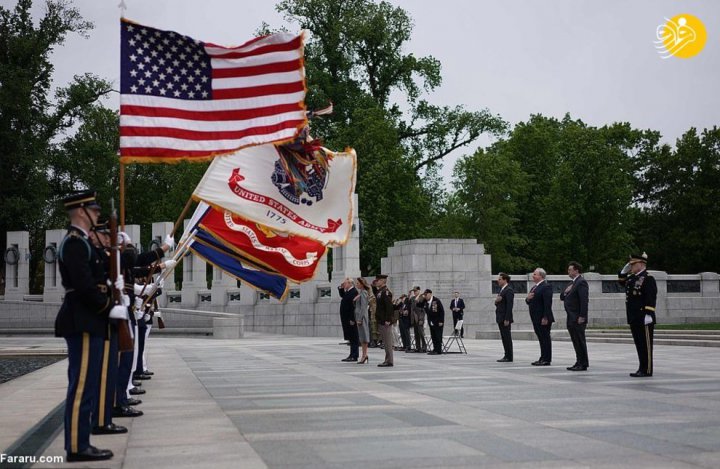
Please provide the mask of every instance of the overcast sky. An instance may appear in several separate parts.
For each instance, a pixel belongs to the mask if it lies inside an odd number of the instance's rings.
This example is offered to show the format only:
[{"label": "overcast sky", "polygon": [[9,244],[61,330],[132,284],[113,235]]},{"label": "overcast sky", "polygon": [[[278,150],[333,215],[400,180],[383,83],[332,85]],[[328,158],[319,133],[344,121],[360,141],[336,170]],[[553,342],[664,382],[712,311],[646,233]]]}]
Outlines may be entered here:
[{"label": "overcast sky", "polygon": [[[630,122],[634,127],[659,130],[669,144],[692,126],[702,129],[720,124],[720,1],[635,0],[391,0],[408,12],[416,24],[407,51],[419,56],[432,55],[442,63],[443,85],[426,99],[437,105],[463,105],[470,110],[488,108],[514,125],[536,112],[561,118],[566,112],[595,126],[620,121]],[[176,31],[204,41],[234,46],[248,40],[263,21],[275,27],[287,24],[274,8],[275,0],[126,0],[126,17],[143,24]],[[96,25],[88,40],[72,36],[54,54],[56,84],[66,84],[76,73],[91,72],[119,83],[119,0],[74,0],[82,15]],[[654,48],[655,32],[659,24],[681,12],[698,16],[707,29],[707,43],[703,51],[692,59],[660,59]],[[446,159],[444,175],[450,175],[455,158],[475,150],[475,145]],[[115,94],[107,104],[117,108],[119,99]],[[1,5],[12,8],[15,0],[0,0]],[[35,0],[38,16],[45,2]]]}]

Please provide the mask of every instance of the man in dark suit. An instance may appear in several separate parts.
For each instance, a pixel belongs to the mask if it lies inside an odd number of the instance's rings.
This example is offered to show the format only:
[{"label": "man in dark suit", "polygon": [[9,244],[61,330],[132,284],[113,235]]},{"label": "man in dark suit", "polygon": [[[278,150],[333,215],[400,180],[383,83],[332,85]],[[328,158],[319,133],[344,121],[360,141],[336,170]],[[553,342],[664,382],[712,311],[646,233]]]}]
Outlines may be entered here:
[{"label": "man in dark suit", "polygon": [[432,290],[426,289],[424,293],[426,300],[425,305],[424,305],[429,323],[433,345],[433,351],[427,353],[431,355],[438,355],[442,353],[442,337],[444,322],[444,308],[440,300],[433,296]]},{"label": "man in dark suit", "polygon": [[338,288],[341,299],[340,310],[341,321],[347,329],[348,337],[350,341],[350,355],[341,361],[345,362],[357,362],[359,355],[359,338],[357,328],[355,323],[354,306],[354,299],[358,293],[351,280],[347,277]]},{"label": "man in dark suit", "polygon": [[549,366],[552,360],[551,329],[554,318],[552,310],[552,287],[546,282],[546,271],[541,268],[536,268],[532,274],[532,278],[535,283],[525,300],[529,307],[529,311],[533,326],[540,345],[541,354],[539,360],[531,363],[535,366]]},{"label": "man in dark suit", "polygon": [[[453,326],[456,327],[458,320],[463,320],[464,314],[465,304],[458,291],[455,291],[453,301],[452,299],[450,307],[452,312],[453,318]],[[464,339],[464,327],[461,327],[460,336]]]},{"label": "man in dark suit", "polygon": [[499,273],[497,282],[500,287],[500,291],[495,299],[496,311],[496,321],[498,325],[504,350],[504,357],[496,361],[498,362],[513,362],[513,347],[511,335],[511,325],[513,321],[513,315],[514,293],[513,289],[509,286],[510,276],[505,273]]},{"label": "man in dark suit", "polygon": [[642,255],[631,255],[629,261],[619,274],[619,282],[625,286],[626,294],[626,307],[627,321],[630,326],[639,359],[639,368],[635,373],[630,373],[630,377],[649,377],[653,375],[653,337],[656,320],[657,285],[654,277],[646,271],[647,256],[644,252]]},{"label": "man in dark suit", "polygon": [[585,334],[588,318],[589,290],[588,283],[581,274],[582,270],[581,264],[573,261],[568,264],[568,274],[572,281],[560,295],[560,300],[563,301],[565,310],[567,314],[567,326],[573,345],[576,355],[576,362],[573,366],[566,368],[570,371],[586,371],[589,365]]}]

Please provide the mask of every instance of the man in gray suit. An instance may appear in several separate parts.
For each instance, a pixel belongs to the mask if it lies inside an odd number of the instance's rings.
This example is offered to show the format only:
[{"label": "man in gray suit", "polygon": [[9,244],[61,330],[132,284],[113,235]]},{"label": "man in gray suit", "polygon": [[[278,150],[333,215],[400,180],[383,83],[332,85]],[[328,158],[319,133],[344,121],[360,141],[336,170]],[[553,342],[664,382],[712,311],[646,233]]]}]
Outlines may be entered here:
[{"label": "man in gray suit", "polygon": [[567,326],[576,354],[576,364],[567,368],[570,371],[586,371],[589,365],[585,333],[588,317],[589,289],[587,281],[582,277],[582,266],[578,263],[573,261],[568,264],[568,274],[572,281],[561,294],[559,298],[563,301],[567,316]]},{"label": "man in gray suit", "polygon": [[495,299],[496,311],[496,321],[498,325],[504,350],[504,357],[496,361],[498,362],[513,362],[513,347],[511,335],[511,325],[513,321],[514,290],[508,285],[511,277],[507,274],[501,272],[498,276],[497,282],[500,287],[500,291]]}]

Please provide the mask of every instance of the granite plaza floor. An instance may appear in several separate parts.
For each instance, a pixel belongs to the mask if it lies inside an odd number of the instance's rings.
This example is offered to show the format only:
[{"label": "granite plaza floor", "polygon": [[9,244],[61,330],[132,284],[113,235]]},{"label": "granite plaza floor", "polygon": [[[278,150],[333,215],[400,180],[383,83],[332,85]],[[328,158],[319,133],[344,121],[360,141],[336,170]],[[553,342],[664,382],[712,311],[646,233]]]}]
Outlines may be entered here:
[{"label": "granite plaza floor", "polygon": [[[151,338],[149,363],[156,375],[143,386],[148,390],[140,407],[147,415],[134,419],[115,419],[116,423],[131,427],[128,435],[91,437],[94,446],[112,448],[116,456],[102,465],[65,464],[61,467],[237,467],[241,468],[454,467],[548,468],[581,467],[650,467],[655,468],[720,467],[720,348],[656,346],[655,377],[637,380],[627,375],[638,367],[633,345],[589,344],[590,371],[571,373],[564,368],[575,363],[570,342],[555,342],[552,367],[531,367],[539,352],[536,341],[515,341],[515,363],[495,363],[502,354],[499,341],[465,340],[469,355],[430,356],[395,352],[395,368],[377,368],[384,351],[371,348],[369,365],[341,363],[349,348],[338,345],[338,339],[251,335],[241,340],[174,338]],[[16,434],[36,421],[44,406],[51,409],[64,398],[65,360],[0,386],[0,421],[11,425]],[[48,338],[0,338],[0,352],[3,347],[61,347],[63,342]],[[61,433],[51,442],[44,455],[63,455]],[[3,424],[4,448],[13,435]]]}]

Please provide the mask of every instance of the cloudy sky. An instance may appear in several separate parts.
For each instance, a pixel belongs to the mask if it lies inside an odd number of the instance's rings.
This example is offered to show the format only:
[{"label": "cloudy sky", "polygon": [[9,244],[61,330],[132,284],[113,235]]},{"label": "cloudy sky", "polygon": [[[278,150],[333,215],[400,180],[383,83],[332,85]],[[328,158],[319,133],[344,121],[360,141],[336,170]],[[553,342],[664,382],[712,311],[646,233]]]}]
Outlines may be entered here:
[{"label": "cloudy sky", "polygon": [[[635,127],[659,130],[669,144],[690,127],[704,128],[720,124],[720,1],[635,0],[390,0],[410,13],[415,23],[413,38],[406,50],[419,56],[432,55],[442,63],[443,85],[427,99],[438,105],[463,105],[469,110],[487,108],[512,123],[526,120],[533,113],[562,117],[566,112],[593,125],[602,125],[617,121],[628,121]],[[204,41],[234,46],[249,39],[263,21],[274,27],[287,24],[274,8],[273,0],[126,0],[126,18],[162,29],[171,29]],[[119,83],[119,0],[74,0],[82,15],[96,24],[88,40],[73,36],[53,54],[57,84],[65,84],[77,73],[89,71]],[[701,19],[707,30],[707,43],[701,54],[689,59],[661,59],[654,48],[655,32],[660,22],[682,13],[689,13]],[[462,154],[473,152],[473,146],[446,159],[444,175],[450,174],[454,160]],[[15,0],[0,0],[4,7],[13,7]],[[113,96],[107,105],[117,107],[119,97]],[[36,13],[41,14],[43,2],[36,0]]]}]

